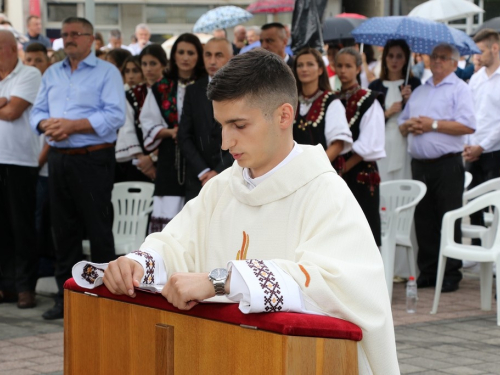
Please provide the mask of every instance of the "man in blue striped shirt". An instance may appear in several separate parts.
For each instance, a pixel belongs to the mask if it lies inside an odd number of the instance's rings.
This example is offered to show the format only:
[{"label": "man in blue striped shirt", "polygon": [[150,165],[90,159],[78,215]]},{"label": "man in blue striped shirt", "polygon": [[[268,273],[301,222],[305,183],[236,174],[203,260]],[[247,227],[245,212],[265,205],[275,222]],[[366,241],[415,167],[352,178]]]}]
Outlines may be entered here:
[{"label": "man in blue striped shirt", "polygon": [[70,278],[72,265],[82,259],[82,240],[84,227],[91,244],[92,260],[99,263],[109,261],[115,258],[112,224],[111,192],[113,187],[115,162],[114,147],[117,131],[125,123],[125,98],[122,78],[115,66],[96,58],[92,50],[94,32],[92,24],[83,18],[72,17],[63,21],[61,35],[67,56],[65,60],[50,67],[43,76],[42,83],[31,114],[31,127],[38,133],[44,133],[51,146],[49,157],[49,190],[54,239],[56,246],[56,279],[59,290],[54,307],[43,314],[44,319],[57,319],[63,317],[63,285],[66,279]]}]

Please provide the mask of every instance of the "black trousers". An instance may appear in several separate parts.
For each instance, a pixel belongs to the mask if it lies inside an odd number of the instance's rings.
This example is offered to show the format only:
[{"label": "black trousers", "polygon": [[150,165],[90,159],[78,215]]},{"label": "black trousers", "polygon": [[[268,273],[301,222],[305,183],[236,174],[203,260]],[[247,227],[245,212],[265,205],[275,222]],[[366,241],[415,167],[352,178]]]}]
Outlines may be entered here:
[{"label": "black trousers", "polygon": [[36,285],[38,265],[35,223],[36,197],[36,186],[39,168],[14,165],[0,164],[0,289],[14,293],[29,291],[34,291]]},{"label": "black trousers", "polygon": [[[465,171],[460,154],[448,158],[444,158],[434,162],[426,162],[413,159],[411,163],[413,179],[426,183],[427,191],[424,197],[416,207],[414,219],[417,239],[419,249],[417,263],[420,270],[420,275],[431,280],[436,279],[441,236],[442,218],[446,212],[462,207],[462,197],[464,189],[464,175]],[[444,279],[451,282],[459,282],[463,276],[459,270],[462,266],[462,260],[448,258],[447,261]],[[461,220],[457,220],[455,226],[454,241],[461,244]]]},{"label": "black trousers", "polygon": [[111,194],[114,180],[115,162],[114,148],[108,148],[81,155],[70,155],[62,154],[51,148],[49,155],[49,191],[51,210],[52,231],[55,244],[56,266],[55,276],[58,287],[58,298],[62,299],[64,282],[72,276],[71,272],[73,265],[82,259],[82,241],[84,227],[91,246],[91,258],[93,262],[108,262],[116,258],[112,230],[112,215]]},{"label": "black trousers", "polygon": [[[469,186],[469,190],[489,180],[500,177],[500,151],[489,152],[481,154],[478,160],[466,165],[468,171],[472,174],[473,178],[471,183]],[[470,216],[471,220],[471,224],[484,226],[483,210],[475,213]],[[471,244],[477,245],[481,245],[481,239],[473,239]]]}]

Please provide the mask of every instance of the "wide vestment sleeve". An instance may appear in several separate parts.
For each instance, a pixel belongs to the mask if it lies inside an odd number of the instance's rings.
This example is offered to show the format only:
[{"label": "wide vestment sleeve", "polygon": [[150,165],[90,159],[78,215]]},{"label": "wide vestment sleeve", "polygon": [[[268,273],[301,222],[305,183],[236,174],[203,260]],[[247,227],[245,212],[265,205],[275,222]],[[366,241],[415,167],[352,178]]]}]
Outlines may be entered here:
[{"label": "wide vestment sleeve", "polygon": [[115,152],[116,160],[119,162],[125,162],[133,159],[136,154],[142,153],[142,149],[139,142],[135,128],[135,122],[134,111],[132,107],[128,101],[126,103],[126,118],[124,126],[119,129],[116,143]]},{"label": "wide vestment sleeve", "polygon": [[362,117],[360,125],[360,133],[358,139],[353,143],[352,147],[353,151],[362,157],[366,161],[375,161],[386,157],[385,148],[385,121],[384,112],[378,100],[375,100],[374,102]]},{"label": "wide vestment sleeve", "polygon": [[143,105],[139,118],[143,130],[144,146],[146,150],[151,151],[156,149],[162,141],[156,138],[161,129],[168,128],[168,126],[163,117],[154,95],[151,89],[149,89]]}]

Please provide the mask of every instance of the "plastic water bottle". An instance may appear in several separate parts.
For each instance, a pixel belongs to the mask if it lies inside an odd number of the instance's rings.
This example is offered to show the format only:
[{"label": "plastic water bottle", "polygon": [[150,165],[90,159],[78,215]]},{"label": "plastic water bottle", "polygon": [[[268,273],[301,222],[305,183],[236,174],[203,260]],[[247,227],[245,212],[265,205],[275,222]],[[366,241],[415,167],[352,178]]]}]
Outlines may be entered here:
[{"label": "plastic water bottle", "polygon": [[408,283],[407,281],[406,292],[406,304],[407,312],[410,313],[416,313],[417,305],[417,285],[414,277],[410,276]]},{"label": "plastic water bottle", "polygon": [[387,214],[386,207],[381,207],[380,211],[381,227],[381,235],[383,236],[385,235],[388,228],[387,229],[388,219]]}]

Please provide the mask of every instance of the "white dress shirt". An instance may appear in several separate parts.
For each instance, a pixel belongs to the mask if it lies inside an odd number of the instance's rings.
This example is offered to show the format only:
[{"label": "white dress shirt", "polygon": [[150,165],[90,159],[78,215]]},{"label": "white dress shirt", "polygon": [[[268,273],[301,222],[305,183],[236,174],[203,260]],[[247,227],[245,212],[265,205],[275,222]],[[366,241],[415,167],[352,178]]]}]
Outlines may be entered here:
[{"label": "white dress shirt", "polygon": [[476,125],[476,132],[470,135],[468,143],[471,145],[480,145],[484,150],[484,152],[500,151],[500,93],[499,89],[500,85],[500,66],[489,78],[486,72],[486,68],[482,67],[479,71],[472,76],[470,80],[469,85],[472,91],[475,109]]}]

